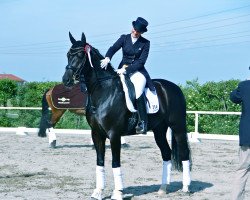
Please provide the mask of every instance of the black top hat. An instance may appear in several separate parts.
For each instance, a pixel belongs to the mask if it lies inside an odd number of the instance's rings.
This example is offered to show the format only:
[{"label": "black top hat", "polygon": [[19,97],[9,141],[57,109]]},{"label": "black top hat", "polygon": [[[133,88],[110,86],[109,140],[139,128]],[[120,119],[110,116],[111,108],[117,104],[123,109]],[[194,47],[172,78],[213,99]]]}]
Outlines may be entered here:
[{"label": "black top hat", "polygon": [[142,17],[138,17],[137,20],[132,22],[132,24],[135,30],[136,30],[142,33],[144,32],[148,32],[147,31],[148,22],[143,18]]}]

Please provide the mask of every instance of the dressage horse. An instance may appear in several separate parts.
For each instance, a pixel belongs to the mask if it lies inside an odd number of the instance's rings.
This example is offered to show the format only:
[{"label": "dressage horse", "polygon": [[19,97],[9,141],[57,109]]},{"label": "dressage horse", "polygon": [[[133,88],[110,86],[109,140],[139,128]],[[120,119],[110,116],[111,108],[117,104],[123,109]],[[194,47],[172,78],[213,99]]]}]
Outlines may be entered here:
[{"label": "dressage horse", "polygon": [[[86,110],[86,117],[92,131],[92,137],[96,151],[97,156],[96,177],[96,187],[91,197],[94,199],[102,199],[102,192],[105,186],[105,171],[104,167],[105,147],[105,140],[108,138],[111,144],[112,160],[112,165],[115,187],[112,194],[111,199],[122,199],[123,195],[123,181],[122,177],[120,156],[121,152],[121,136],[136,134],[135,129],[130,126],[135,127],[136,123],[133,123],[135,114],[129,111],[126,105],[125,96],[120,78],[111,65],[110,63],[105,70],[100,67],[100,60],[104,58],[97,49],[86,43],[86,38],[83,32],[81,40],[76,41],[73,36],[69,33],[70,40],[72,44],[67,55],[68,59],[68,64],[62,79],[65,86],[70,87],[74,84],[74,77],[79,73],[84,76],[88,92],[88,104]],[[152,79],[159,99],[159,111],[154,114],[148,114],[148,129],[153,131],[156,143],[160,149],[163,161],[162,174],[162,183],[158,193],[162,194],[166,193],[167,185],[170,184],[170,174],[172,163],[179,170],[183,169],[183,191],[188,192],[190,183],[190,152],[188,142],[186,124],[186,102],[183,94],[180,88],[173,83],[162,79]],[[172,150],[169,146],[166,137],[166,133],[169,126],[172,130]]]},{"label": "dressage horse", "polygon": [[[52,91],[54,87],[45,91],[42,98],[42,115],[40,121],[38,135],[40,137],[45,137],[47,136],[46,132],[48,129],[49,144],[51,148],[55,148],[56,146],[56,137],[55,133],[53,129],[64,114],[67,110],[80,116],[84,116],[86,112],[84,104],[82,109],[70,109],[64,108],[66,109],[60,109],[54,106],[52,102]],[[85,97],[85,99],[87,95],[86,93],[82,93]],[[51,110],[51,116],[49,112],[49,111],[49,107]]]}]

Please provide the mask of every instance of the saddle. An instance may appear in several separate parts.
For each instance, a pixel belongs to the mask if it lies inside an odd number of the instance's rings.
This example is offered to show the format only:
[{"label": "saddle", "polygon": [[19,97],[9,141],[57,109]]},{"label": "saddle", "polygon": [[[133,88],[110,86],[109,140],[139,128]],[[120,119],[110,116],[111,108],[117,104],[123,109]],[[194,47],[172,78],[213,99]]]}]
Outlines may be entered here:
[{"label": "saddle", "polygon": [[[125,94],[125,98],[127,107],[131,112],[137,112],[135,102],[136,98],[134,86],[129,77],[125,75],[120,75],[121,83],[122,81],[123,90]],[[158,97],[156,91],[152,91],[148,88],[145,88],[143,94],[145,97],[146,103],[147,113],[150,114],[156,113],[159,109],[159,102]]]},{"label": "saddle", "polygon": [[[135,90],[134,86],[129,77],[129,76],[121,74],[120,77],[122,84],[123,90],[125,94],[125,98],[127,107],[128,109],[132,114],[128,121],[127,131],[126,131],[128,135],[132,135],[135,134],[135,127],[138,122],[138,117],[136,103],[136,97]],[[148,115],[149,114],[156,113],[159,109],[159,104],[158,97],[155,90],[155,92],[150,91],[150,89],[146,87],[143,93],[146,105]]]},{"label": "saddle", "polygon": [[83,93],[81,90],[81,86],[80,83],[76,83],[71,89],[67,88],[62,84],[57,85],[52,89],[52,93],[51,98],[53,106],[58,109],[84,109],[86,104],[87,98],[87,93]]}]

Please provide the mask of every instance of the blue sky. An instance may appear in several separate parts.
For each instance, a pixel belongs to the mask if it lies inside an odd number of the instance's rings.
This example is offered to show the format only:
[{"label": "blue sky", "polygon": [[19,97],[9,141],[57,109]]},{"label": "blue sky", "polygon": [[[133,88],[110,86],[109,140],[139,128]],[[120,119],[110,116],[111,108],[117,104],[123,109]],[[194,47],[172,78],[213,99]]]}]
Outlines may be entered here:
[{"label": "blue sky", "polygon": [[[187,80],[192,80],[197,78],[200,83],[233,79],[239,79],[243,80],[250,76],[248,68],[250,64],[250,2],[243,0],[158,0],[151,1],[139,0],[134,1],[110,0],[101,1],[67,0],[0,0],[0,22],[1,26],[0,37],[0,73],[14,74],[28,81],[60,81],[67,63],[66,54],[70,46],[68,32],[70,31],[76,39],[80,39],[82,31],[86,36],[88,42],[105,54],[108,48],[118,39],[121,34],[130,33],[131,29],[131,23],[139,16],[143,17],[149,21],[148,32],[143,35],[151,41],[151,48],[146,67],[152,78],[163,78],[178,84],[185,84]],[[116,53],[111,62],[114,67],[118,66],[122,53]]]}]

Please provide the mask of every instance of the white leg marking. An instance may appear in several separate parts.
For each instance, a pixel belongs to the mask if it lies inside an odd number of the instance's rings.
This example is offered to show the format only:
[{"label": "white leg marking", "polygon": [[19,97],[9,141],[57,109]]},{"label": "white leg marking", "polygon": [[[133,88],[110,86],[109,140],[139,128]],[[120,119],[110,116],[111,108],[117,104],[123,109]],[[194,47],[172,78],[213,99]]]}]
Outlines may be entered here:
[{"label": "white leg marking", "polygon": [[191,182],[190,169],[190,161],[188,160],[186,161],[182,161],[183,169],[183,187],[182,191],[185,192],[189,192],[189,186]]},{"label": "white leg marking", "polygon": [[167,190],[167,185],[169,185],[171,181],[171,171],[172,165],[171,160],[167,161],[163,161],[162,172],[162,183],[160,188],[158,192],[159,196],[160,195],[166,194]]},{"label": "white leg marking", "polygon": [[49,140],[49,144],[51,144],[55,139],[56,141],[56,135],[53,128],[49,128],[48,131]]},{"label": "white leg marking", "polygon": [[115,189],[116,190],[123,190],[124,186],[123,185],[123,181],[121,169],[120,167],[116,168],[112,168],[113,172],[114,179]]}]

